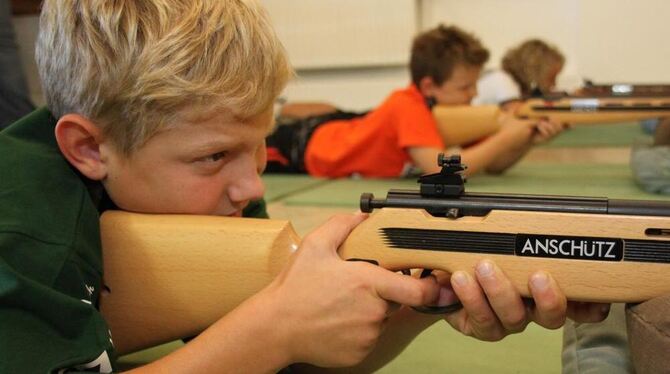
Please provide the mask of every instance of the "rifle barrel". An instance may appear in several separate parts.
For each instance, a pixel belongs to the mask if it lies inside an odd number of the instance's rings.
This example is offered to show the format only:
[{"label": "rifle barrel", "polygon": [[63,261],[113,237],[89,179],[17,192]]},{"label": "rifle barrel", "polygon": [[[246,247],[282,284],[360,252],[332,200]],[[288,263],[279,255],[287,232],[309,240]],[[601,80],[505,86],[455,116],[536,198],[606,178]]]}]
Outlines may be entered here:
[{"label": "rifle barrel", "polygon": [[361,210],[366,212],[385,207],[423,209],[434,216],[444,216],[455,210],[459,216],[484,216],[492,210],[504,210],[573,213],[652,216],[670,216],[670,202],[660,201],[611,199],[600,197],[557,196],[547,195],[513,194],[478,193],[464,193],[458,197],[427,197],[414,190],[393,189],[388,192],[386,199],[375,199],[373,194],[368,193],[362,194],[360,204]]}]

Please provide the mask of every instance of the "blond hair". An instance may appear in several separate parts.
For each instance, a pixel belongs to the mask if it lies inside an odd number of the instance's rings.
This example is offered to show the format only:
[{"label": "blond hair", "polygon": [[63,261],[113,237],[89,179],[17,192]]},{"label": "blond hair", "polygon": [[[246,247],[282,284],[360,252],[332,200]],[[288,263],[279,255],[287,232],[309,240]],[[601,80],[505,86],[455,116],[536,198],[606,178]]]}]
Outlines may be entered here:
[{"label": "blond hair", "polygon": [[532,90],[536,88],[544,92],[550,91],[552,87],[544,87],[546,77],[550,70],[558,66],[563,66],[565,59],[561,52],[556,48],[538,39],[532,39],[522,43],[518,47],[510,49],[503,58],[502,63],[502,68],[509,73],[520,86],[522,94],[526,95],[530,94]]},{"label": "blond hair", "polygon": [[129,155],[156,133],[179,120],[183,113],[226,109],[239,118],[249,118],[269,108],[293,73],[284,50],[275,33],[264,9],[254,0],[46,0],[43,5],[36,54],[39,71],[49,108],[57,119],[68,113],[78,113],[92,119],[122,152]]}]

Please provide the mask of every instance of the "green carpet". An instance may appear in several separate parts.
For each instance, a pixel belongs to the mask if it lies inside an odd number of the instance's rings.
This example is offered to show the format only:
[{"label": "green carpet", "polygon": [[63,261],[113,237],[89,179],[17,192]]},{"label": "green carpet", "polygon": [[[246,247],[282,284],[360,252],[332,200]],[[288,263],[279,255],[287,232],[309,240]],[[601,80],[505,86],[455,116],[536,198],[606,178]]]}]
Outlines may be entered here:
[{"label": "green carpet", "polygon": [[438,323],[425,331],[397,358],[377,373],[394,374],[415,373],[419,374],[446,373],[464,373],[529,374],[560,373],[561,364],[562,330],[548,330],[531,323],[523,333],[509,336],[499,342],[484,342],[464,336],[445,323]]},{"label": "green carpet", "polygon": [[[529,374],[560,373],[561,342],[561,330],[547,330],[534,324],[529,325],[523,333],[509,336],[499,342],[484,342],[464,336],[450,327],[446,322],[439,322],[423,332],[400,356],[379,371],[380,374],[397,374],[414,373],[419,374],[442,373],[470,373]],[[122,357],[119,363],[119,370],[127,370],[155,360],[182,346],[182,342],[174,342]]]},{"label": "green carpet", "polygon": [[265,196],[265,201],[270,202],[280,200],[290,195],[328,182],[328,179],[323,179],[313,178],[306,175],[292,174],[264,174],[262,177],[266,187]]},{"label": "green carpet", "polygon": [[385,196],[389,188],[416,189],[419,187],[415,179],[336,179],[324,184],[287,197],[282,201],[288,205],[330,206],[350,207],[354,208],[358,206],[361,193],[366,192],[372,193],[377,197]]},{"label": "green carpet", "polygon": [[[628,165],[592,163],[571,164],[559,163],[520,163],[500,176],[480,175],[470,178],[466,184],[466,191],[475,192],[563,195],[604,197],[622,199],[670,199],[670,196],[651,194],[646,192],[635,185]],[[364,180],[338,179],[294,194],[282,200],[289,205],[332,206],[344,206],[354,208],[358,206],[361,193],[367,192],[372,193],[378,198],[383,198],[390,189],[419,189],[415,179],[372,179]]]},{"label": "green carpet", "polygon": [[627,164],[623,165],[595,163],[567,164],[563,163],[522,163],[508,171],[505,175],[501,176],[482,175],[471,178],[466,185],[466,191],[479,192],[516,193],[605,197],[616,199],[642,199],[665,200],[670,199],[670,196],[647,193],[636,185],[633,179],[630,168]]},{"label": "green carpet", "polygon": [[544,147],[611,147],[630,146],[638,142],[650,142],[651,136],[643,132],[639,123],[635,122],[630,123],[623,123],[584,125],[575,126],[558,135],[555,139],[541,146]]},{"label": "green carpet", "polygon": [[118,370],[123,371],[129,370],[136,367],[150,363],[166,355],[185,344],[180,341],[176,341],[165,344],[121,357],[118,362]]}]

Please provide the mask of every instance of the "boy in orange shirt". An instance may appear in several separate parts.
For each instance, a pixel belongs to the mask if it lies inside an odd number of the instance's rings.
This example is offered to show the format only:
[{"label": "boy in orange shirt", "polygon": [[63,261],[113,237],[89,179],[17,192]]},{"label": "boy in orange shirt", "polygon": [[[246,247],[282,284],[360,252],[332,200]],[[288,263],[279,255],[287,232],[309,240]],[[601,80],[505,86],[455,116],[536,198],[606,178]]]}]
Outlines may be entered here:
[{"label": "boy in orange shirt", "polygon": [[[269,154],[268,172],[306,172],[314,176],[331,177],[345,177],[355,174],[367,177],[396,177],[404,175],[414,166],[427,173],[439,171],[436,162],[437,154],[446,151],[431,110],[433,105],[466,105],[477,95],[476,84],[483,66],[489,57],[489,53],[474,36],[454,26],[446,27],[442,25],[417,36],[413,43],[410,64],[412,82],[407,88],[393,92],[379,107],[362,116],[351,116],[342,112],[297,122],[291,125],[281,126],[267,139]],[[502,172],[523,156],[533,144],[548,140],[561,131],[562,125],[545,121],[539,122],[517,119],[511,116],[503,119],[503,126],[497,133],[461,150],[447,150],[451,153],[460,151],[464,165],[468,165],[467,173],[471,175],[482,170],[495,173]]]}]

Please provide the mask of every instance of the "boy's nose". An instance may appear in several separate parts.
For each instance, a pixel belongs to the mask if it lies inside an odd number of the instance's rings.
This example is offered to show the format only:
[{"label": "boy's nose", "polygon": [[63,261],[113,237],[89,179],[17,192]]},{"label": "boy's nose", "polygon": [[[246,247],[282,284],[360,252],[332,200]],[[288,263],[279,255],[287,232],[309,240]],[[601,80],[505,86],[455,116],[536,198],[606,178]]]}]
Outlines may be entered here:
[{"label": "boy's nose", "polygon": [[263,197],[265,188],[264,184],[256,168],[250,168],[250,169],[242,175],[241,175],[230,185],[228,193],[230,200],[234,202],[246,202],[246,201],[259,199]]}]

